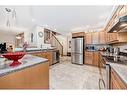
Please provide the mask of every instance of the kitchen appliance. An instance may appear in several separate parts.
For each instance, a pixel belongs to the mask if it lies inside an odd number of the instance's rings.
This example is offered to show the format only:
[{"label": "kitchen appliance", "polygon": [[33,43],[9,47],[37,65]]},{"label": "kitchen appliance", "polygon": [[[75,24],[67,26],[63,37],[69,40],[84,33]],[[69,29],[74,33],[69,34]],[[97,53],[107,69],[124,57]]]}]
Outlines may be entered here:
[{"label": "kitchen appliance", "polygon": [[110,75],[111,68],[109,64],[106,64],[106,63],[101,54],[100,55],[99,59],[100,57],[99,62],[99,71],[100,75],[99,79],[98,83],[99,81],[99,89],[110,89],[110,81],[111,73]]},{"label": "kitchen appliance", "polygon": [[58,63],[60,60],[60,55],[59,50],[56,50],[52,52],[52,64]]},{"label": "kitchen appliance", "polygon": [[120,17],[115,23],[113,26],[108,32],[126,32],[127,30],[127,15]]},{"label": "kitchen appliance", "polygon": [[125,56],[119,55],[121,56],[105,56],[106,61],[119,64],[127,65],[127,57]]},{"label": "kitchen appliance", "polygon": [[107,47],[106,50],[108,53],[114,53],[114,48],[112,47]]},{"label": "kitchen appliance", "polygon": [[114,49],[114,55],[118,56],[120,52],[120,48],[116,47]]},{"label": "kitchen appliance", "polygon": [[84,64],[84,37],[75,37],[77,38],[72,38],[72,42],[71,53],[71,62],[77,64]]},{"label": "kitchen appliance", "polygon": [[10,65],[10,66],[14,66],[12,67],[20,65],[22,63],[18,61],[20,59],[27,53],[23,52],[15,52],[13,53],[6,53],[1,56],[5,56],[4,57],[10,60],[14,60],[13,61]]}]

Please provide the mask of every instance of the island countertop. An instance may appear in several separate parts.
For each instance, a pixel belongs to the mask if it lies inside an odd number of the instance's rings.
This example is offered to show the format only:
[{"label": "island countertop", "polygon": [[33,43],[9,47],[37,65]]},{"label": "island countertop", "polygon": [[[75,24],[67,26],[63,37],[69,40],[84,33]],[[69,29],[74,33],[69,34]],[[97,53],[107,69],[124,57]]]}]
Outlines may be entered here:
[{"label": "island countertop", "polygon": [[[127,62],[123,64],[122,64],[119,62],[114,62],[106,61],[105,57],[103,57],[105,60],[106,64],[109,64],[110,65],[112,69],[114,69],[116,73],[120,76],[124,83],[127,85]],[[101,52],[101,55],[104,56],[113,56],[113,54],[109,54],[104,52]],[[119,56],[120,58],[124,58],[124,61],[126,59],[127,61],[127,57]]]},{"label": "island countertop", "polygon": [[0,77],[14,72],[19,71],[23,69],[28,68],[32,66],[33,66],[44,63],[48,61],[48,59],[38,57],[27,54],[23,57],[23,58],[19,60],[22,64],[18,66],[12,67],[9,66],[10,62],[11,63],[13,62],[9,60],[7,61],[5,61],[1,64],[6,64],[5,68],[1,68],[0,71]]}]

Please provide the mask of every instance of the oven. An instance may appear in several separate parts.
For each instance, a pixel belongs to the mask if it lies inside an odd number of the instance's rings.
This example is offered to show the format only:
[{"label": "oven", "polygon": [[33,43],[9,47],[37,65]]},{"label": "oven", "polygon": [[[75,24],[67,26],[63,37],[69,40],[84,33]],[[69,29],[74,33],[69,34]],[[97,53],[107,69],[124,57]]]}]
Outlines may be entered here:
[{"label": "oven", "polygon": [[99,54],[99,59],[100,57],[99,62],[99,73],[100,75],[99,80],[98,84],[99,82],[99,89],[110,89],[110,75],[111,77],[110,72],[111,68],[109,64],[106,64],[106,62],[101,54]]}]

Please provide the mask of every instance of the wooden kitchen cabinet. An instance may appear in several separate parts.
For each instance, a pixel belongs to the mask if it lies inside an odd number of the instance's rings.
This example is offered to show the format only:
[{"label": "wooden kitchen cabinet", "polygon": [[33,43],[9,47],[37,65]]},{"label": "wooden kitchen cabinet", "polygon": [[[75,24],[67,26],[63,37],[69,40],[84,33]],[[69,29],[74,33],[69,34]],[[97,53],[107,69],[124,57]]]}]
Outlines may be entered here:
[{"label": "wooden kitchen cabinet", "polygon": [[92,35],[92,44],[99,44],[99,32],[93,32]]},{"label": "wooden kitchen cabinet", "polygon": [[93,52],[85,51],[85,64],[89,64],[92,65],[93,61]]},{"label": "wooden kitchen cabinet", "polygon": [[49,59],[49,65],[52,65],[53,62],[52,59],[53,61],[52,56],[52,52],[46,52],[45,55],[45,57],[43,57]]},{"label": "wooden kitchen cabinet", "polygon": [[99,44],[105,44],[106,42],[106,33],[104,31],[100,31],[99,34]]},{"label": "wooden kitchen cabinet", "polygon": [[85,51],[85,64],[87,64],[95,66],[100,66],[98,65],[99,61],[99,52]]},{"label": "wooden kitchen cabinet", "polygon": [[92,33],[86,33],[85,36],[85,44],[92,44]]},{"label": "wooden kitchen cabinet", "polygon": [[127,42],[127,32],[120,32],[118,33],[107,33],[107,44],[116,43],[118,43]]},{"label": "wooden kitchen cabinet", "polygon": [[37,65],[29,67],[30,68],[26,68],[15,72],[11,72],[11,73],[0,77],[0,89],[49,89],[49,63],[47,62],[43,62],[45,63],[41,63]]},{"label": "wooden kitchen cabinet", "polygon": [[111,87],[109,88],[114,89],[118,89],[116,90],[121,89],[127,89],[127,86],[123,81],[113,69],[111,69],[111,86],[110,84]]},{"label": "wooden kitchen cabinet", "polygon": [[96,32],[86,33],[85,40],[87,41],[84,43],[89,44],[105,44],[106,42],[106,33],[103,31],[99,31],[101,32]]},{"label": "wooden kitchen cabinet", "polygon": [[85,36],[85,32],[79,32],[75,33],[72,33],[72,37],[84,37]]},{"label": "wooden kitchen cabinet", "polygon": [[118,41],[118,33],[111,33],[109,37],[111,38],[109,38],[111,43],[112,42]]},{"label": "wooden kitchen cabinet", "polygon": [[97,51],[98,52],[93,52],[93,65],[98,67],[99,65],[99,52]]}]

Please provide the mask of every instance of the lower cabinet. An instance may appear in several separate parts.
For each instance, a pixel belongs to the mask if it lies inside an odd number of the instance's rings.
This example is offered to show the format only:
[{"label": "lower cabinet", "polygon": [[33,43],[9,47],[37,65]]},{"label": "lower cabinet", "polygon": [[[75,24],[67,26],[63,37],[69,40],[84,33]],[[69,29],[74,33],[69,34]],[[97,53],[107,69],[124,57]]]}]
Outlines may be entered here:
[{"label": "lower cabinet", "polygon": [[96,52],[89,51],[85,51],[85,64],[93,65],[94,66],[98,66],[99,60],[99,52],[98,51]]},{"label": "lower cabinet", "polygon": [[37,65],[29,67],[30,68],[25,68],[21,70],[15,72],[11,72],[11,73],[0,77],[0,89],[49,89],[49,63],[47,62],[43,62],[45,63],[41,63]]},{"label": "lower cabinet", "polygon": [[85,51],[85,64],[89,64],[92,65],[93,61],[93,52],[91,52]]},{"label": "lower cabinet", "polygon": [[48,59],[49,61],[49,65],[52,65],[52,61],[53,63],[52,58],[52,52],[36,52],[34,53],[29,53],[31,54],[35,56],[36,56]]},{"label": "lower cabinet", "polygon": [[111,71],[111,86],[110,84],[111,87],[109,88],[114,89],[127,89],[127,86],[123,81],[112,68]]}]

